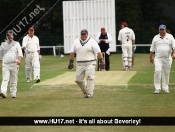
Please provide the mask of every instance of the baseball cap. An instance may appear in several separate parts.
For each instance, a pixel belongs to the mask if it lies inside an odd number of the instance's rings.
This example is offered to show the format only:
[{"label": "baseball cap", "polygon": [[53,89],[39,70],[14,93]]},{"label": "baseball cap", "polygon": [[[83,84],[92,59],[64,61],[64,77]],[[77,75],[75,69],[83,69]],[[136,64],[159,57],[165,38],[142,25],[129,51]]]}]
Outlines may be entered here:
[{"label": "baseball cap", "polygon": [[125,22],[122,22],[120,26],[128,27],[127,26],[129,25]]},{"label": "baseball cap", "polygon": [[29,30],[33,30],[34,32],[34,27],[29,27]]},{"label": "baseball cap", "polygon": [[7,30],[6,34],[11,35],[13,35],[13,32],[11,30]]},{"label": "baseball cap", "polygon": [[163,24],[162,23],[159,27],[159,29],[166,29],[166,26]]},{"label": "baseball cap", "polygon": [[101,28],[101,31],[105,31],[105,28]]},{"label": "baseball cap", "polygon": [[81,34],[88,34],[88,31],[86,29],[82,29],[84,30],[81,30]]}]

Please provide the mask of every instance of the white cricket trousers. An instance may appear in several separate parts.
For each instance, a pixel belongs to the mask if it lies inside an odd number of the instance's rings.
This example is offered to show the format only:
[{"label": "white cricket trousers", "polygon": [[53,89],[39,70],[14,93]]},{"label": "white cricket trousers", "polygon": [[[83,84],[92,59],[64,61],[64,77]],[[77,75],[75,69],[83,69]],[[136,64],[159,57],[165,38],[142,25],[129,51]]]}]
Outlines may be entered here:
[{"label": "white cricket trousers", "polygon": [[[92,96],[93,96],[94,87],[94,83],[95,71],[96,61],[92,62],[80,63],[77,63],[76,70],[76,81],[75,81],[79,86],[84,94],[88,94]],[[85,82],[85,77],[86,79],[86,85]]]},{"label": "white cricket trousers", "polygon": [[132,64],[132,44],[122,44],[122,50],[123,64],[125,68],[126,69],[131,68]]},{"label": "white cricket trousers", "polygon": [[156,58],[155,56],[154,63],[155,67],[154,76],[154,84],[155,90],[161,90],[161,78],[162,80],[162,89],[165,90],[169,90],[169,78],[171,67],[172,62],[172,58],[171,57],[167,58]]},{"label": "white cricket trousers", "polygon": [[7,64],[2,64],[2,78],[1,89],[1,93],[3,93],[6,97],[7,95],[7,88],[9,80],[10,80],[10,90],[11,96],[16,97],[17,88],[18,74],[19,69],[19,65],[18,65],[15,63],[11,63]]},{"label": "white cricket trousers", "polygon": [[26,80],[28,77],[31,81],[32,79],[31,75],[32,71],[32,67],[33,69],[34,77],[34,81],[36,79],[40,79],[40,65],[39,56],[38,52],[35,53],[25,54],[25,68]]}]

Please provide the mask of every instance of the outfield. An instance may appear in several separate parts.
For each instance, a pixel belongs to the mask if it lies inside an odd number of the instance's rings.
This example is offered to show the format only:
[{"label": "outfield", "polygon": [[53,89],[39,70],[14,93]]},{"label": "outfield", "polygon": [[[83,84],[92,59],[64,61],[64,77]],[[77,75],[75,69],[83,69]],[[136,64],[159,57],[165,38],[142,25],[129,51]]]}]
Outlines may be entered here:
[{"label": "outfield", "polygon": [[[97,73],[96,78],[96,84],[94,92],[94,97],[89,99],[84,98],[80,90],[74,82],[73,77],[75,73],[75,68],[71,70],[67,70],[68,60],[68,55],[65,55],[63,58],[50,56],[43,56],[41,63],[41,83],[39,84],[25,82],[24,61],[24,57],[20,67],[19,76],[17,98],[14,99],[10,97],[9,88],[8,91],[8,97],[5,99],[0,99],[1,106],[0,111],[0,116],[53,116],[57,117],[62,116],[175,116],[175,62],[173,62],[171,71],[170,82],[170,94],[165,94],[162,92],[159,94],[154,94],[153,79],[154,69],[154,65],[149,62],[149,54],[135,54],[135,63],[134,68],[131,72],[127,71],[130,77],[126,76],[126,71],[122,71],[122,67],[121,54],[111,54],[111,71],[109,72],[105,71],[102,78],[100,75],[101,73]],[[0,132],[57,132],[55,131],[64,132],[135,132],[175,132],[175,127],[161,126],[139,126],[135,127],[123,126],[72,126],[43,126],[41,127],[37,126],[0,126]],[[107,82],[112,81],[112,84],[104,84],[105,80]],[[113,80],[116,79],[116,82]]]}]

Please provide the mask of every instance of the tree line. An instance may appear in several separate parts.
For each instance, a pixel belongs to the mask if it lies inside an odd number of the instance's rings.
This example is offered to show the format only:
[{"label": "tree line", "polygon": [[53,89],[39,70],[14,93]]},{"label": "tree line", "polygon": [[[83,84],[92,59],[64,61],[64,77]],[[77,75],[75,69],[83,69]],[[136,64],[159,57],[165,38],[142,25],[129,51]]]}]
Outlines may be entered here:
[{"label": "tree line", "polygon": [[[63,0],[48,0],[50,1],[44,0],[18,0],[14,1],[10,0],[0,0],[0,34],[3,39],[4,34],[7,29],[12,29],[17,36],[20,37],[25,34],[28,29],[28,27],[34,25],[36,29],[36,32],[45,34],[50,33],[54,33],[63,34],[63,13],[62,4]],[[161,3],[167,5],[171,5],[175,6],[174,0],[120,0],[116,0],[115,2],[116,28],[116,34],[120,29],[120,23],[125,20],[131,28],[138,34],[145,34],[152,37],[158,33],[158,26],[163,23],[170,29],[171,33],[175,35],[175,26],[172,26],[175,22],[174,18],[164,12],[163,8],[158,5]],[[140,40],[142,40],[142,35]],[[69,1],[65,0],[63,1]]]}]

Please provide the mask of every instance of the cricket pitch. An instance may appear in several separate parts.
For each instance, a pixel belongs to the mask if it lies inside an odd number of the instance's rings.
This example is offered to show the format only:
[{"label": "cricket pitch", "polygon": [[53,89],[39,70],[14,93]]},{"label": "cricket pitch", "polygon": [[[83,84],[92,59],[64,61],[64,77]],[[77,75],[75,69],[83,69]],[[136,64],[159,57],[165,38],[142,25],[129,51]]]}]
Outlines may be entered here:
[{"label": "cricket pitch", "polygon": [[[124,85],[128,84],[128,81],[138,72],[134,71],[95,71],[95,85]],[[38,85],[70,85],[75,84],[75,77],[76,79],[75,74],[77,73],[73,72],[67,72],[63,74],[51,79],[46,80],[42,82],[38,83]]]}]

